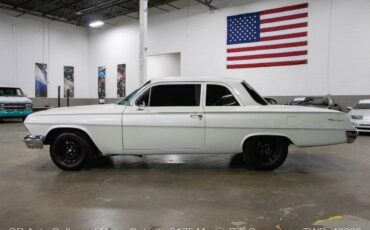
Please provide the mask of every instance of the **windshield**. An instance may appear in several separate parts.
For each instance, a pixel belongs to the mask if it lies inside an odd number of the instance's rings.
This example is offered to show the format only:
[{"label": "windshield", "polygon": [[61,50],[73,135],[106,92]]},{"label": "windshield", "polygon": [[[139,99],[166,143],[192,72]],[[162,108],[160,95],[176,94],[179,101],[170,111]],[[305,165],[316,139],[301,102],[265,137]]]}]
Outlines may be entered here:
[{"label": "windshield", "polygon": [[370,103],[358,103],[360,104],[356,104],[354,108],[355,109],[370,109]]},{"label": "windshield", "polygon": [[132,98],[143,88],[151,82],[152,81],[147,81],[146,83],[137,89],[135,90],[127,96],[125,98],[121,99],[117,102],[117,104],[122,105],[130,105],[131,103]]},{"label": "windshield", "polygon": [[324,97],[300,97],[298,98],[294,98],[291,102],[290,104],[293,105],[305,105],[322,106],[327,106],[329,105],[328,98]]},{"label": "windshield", "polygon": [[21,89],[19,88],[7,88],[3,87],[1,88],[0,89],[0,96],[13,97],[23,97],[24,95]]}]

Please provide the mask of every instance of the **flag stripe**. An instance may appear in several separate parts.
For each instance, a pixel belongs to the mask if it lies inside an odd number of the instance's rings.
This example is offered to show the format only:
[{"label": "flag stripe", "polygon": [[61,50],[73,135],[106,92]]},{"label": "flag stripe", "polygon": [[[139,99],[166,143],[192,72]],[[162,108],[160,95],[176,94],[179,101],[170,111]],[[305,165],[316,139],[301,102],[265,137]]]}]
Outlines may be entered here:
[{"label": "flag stripe", "polygon": [[303,28],[297,28],[286,30],[276,31],[260,33],[260,37],[266,37],[280,35],[292,34],[304,32],[307,32],[307,28],[305,27],[301,27]]},{"label": "flag stripe", "polygon": [[261,15],[277,13],[288,11],[295,10],[299,9],[308,8],[308,3],[305,3],[301,4],[289,6],[277,8],[274,9],[264,10],[260,12]]},{"label": "flag stripe", "polygon": [[277,13],[274,14],[260,15],[260,20],[266,19],[279,17],[298,14],[309,12],[308,11],[307,9],[298,9],[300,10],[295,10],[287,12]]},{"label": "flag stripe", "polygon": [[307,36],[307,32],[302,32],[300,33],[296,33],[280,35],[264,37],[261,37],[260,41],[266,41],[277,40],[293,38],[301,37],[305,37]]},{"label": "flag stripe", "polygon": [[227,56],[233,57],[238,56],[243,56],[252,55],[263,54],[280,53],[290,52],[297,51],[308,50],[308,46],[302,46],[298,47],[293,47],[274,49],[261,50],[251,51],[241,52],[227,53]]},{"label": "flag stripe", "polygon": [[278,31],[292,29],[306,27],[308,26],[308,24],[307,22],[303,22],[303,23],[290,24],[286,25],[271,27],[264,28],[260,29],[261,33],[266,32]]},{"label": "flag stripe", "polygon": [[227,48],[236,48],[249,47],[262,46],[269,45],[282,44],[290,42],[292,43],[299,42],[307,41],[307,37],[297,37],[299,38],[294,38],[287,40],[275,40],[259,42],[247,43],[238,44],[228,45]]},{"label": "flag stripe", "polygon": [[260,29],[271,27],[281,26],[288,25],[292,24],[303,23],[308,21],[308,18],[298,18],[300,19],[295,19],[287,21],[283,21],[270,23],[262,24],[260,25]]},{"label": "flag stripe", "polygon": [[303,51],[286,52],[282,53],[275,53],[263,54],[253,55],[239,56],[227,57],[227,61],[242,60],[261,59],[265,58],[269,58],[286,57],[299,56],[303,55],[307,55],[307,50],[305,50]]},{"label": "flag stripe", "polygon": [[229,65],[248,64],[264,63],[273,62],[279,62],[292,61],[303,60],[307,60],[307,55],[303,55],[301,56],[282,57],[272,58],[254,59],[249,60],[245,60],[229,61],[226,63]]},{"label": "flag stripe", "polygon": [[283,48],[297,47],[302,46],[306,46],[308,42],[306,41],[302,41],[304,42],[287,43],[272,45],[257,46],[251,47],[247,47],[233,48],[227,49],[227,51],[228,53],[237,52],[251,51],[262,50],[276,49]]},{"label": "flag stripe", "polygon": [[301,14],[297,14],[291,15],[278,17],[265,19],[260,20],[261,25],[262,24],[275,22],[284,21],[295,19],[302,18],[306,18],[308,17],[308,13],[299,13]]},{"label": "flag stripe", "polygon": [[228,70],[229,69],[246,68],[251,68],[268,67],[280,66],[295,65],[300,65],[309,63],[306,61],[308,60],[296,60],[298,61],[293,61],[275,62],[261,63],[249,64],[245,64],[227,65]]}]

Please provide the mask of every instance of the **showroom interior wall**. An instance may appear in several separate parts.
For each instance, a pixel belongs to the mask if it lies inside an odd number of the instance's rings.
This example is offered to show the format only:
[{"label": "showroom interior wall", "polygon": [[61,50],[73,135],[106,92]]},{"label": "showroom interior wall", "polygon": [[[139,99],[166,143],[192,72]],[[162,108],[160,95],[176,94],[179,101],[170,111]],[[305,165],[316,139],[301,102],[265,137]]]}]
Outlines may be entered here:
[{"label": "showroom interior wall", "polygon": [[[350,1],[342,0],[310,0],[309,4],[308,61],[309,65],[231,70],[226,69],[225,47],[226,39],[226,16],[251,12],[304,2],[308,1],[265,0],[267,1],[245,1],[248,4],[239,4],[243,1],[236,1],[236,6],[231,6],[214,11],[210,11],[205,7],[194,3],[188,8],[149,17],[148,34],[148,55],[154,55],[181,52],[181,76],[201,76],[234,77],[247,80],[263,95],[277,96],[282,100],[286,100],[294,95],[324,95],[329,94],[336,95],[341,104],[350,104],[357,99],[356,95],[370,95],[370,51],[362,47],[370,47],[370,31],[367,24],[370,20],[370,1],[360,0],[354,4]],[[130,39],[138,36],[138,22],[130,19],[126,19],[124,24],[90,33],[89,47],[92,59],[89,63],[89,72],[92,76],[96,71],[97,65],[105,60],[113,66],[121,61],[115,53],[120,52],[126,56],[129,52],[127,69],[136,69],[138,65],[138,39]],[[131,78],[138,79],[138,71],[127,72],[128,86],[128,91],[132,91],[137,85]],[[115,73],[106,75],[114,79]],[[93,96],[96,96],[96,89],[92,89]],[[112,83],[108,88],[115,88]]]},{"label": "showroom interior wall", "polygon": [[[35,62],[47,64],[48,74],[48,98],[57,98],[57,91],[58,85],[63,86],[63,65],[74,66],[75,76],[75,98],[89,98],[88,83],[88,29],[77,27],[57,22],[50,21],[26,15],[19,17],[14,17],[17,13],[5,11],[0,11],[0,66],[2,71],[0,79],[0,84],[5,85],[13,85],[21,87],[28,96],[33,98],[35,94]],[[36,105],[55,104],[55,100],[47,99],[39,99],[33,100]],[[61,93],[63,96],[63,87]]]},{"label": "showroom interior wall", "polygon": [[177,77],[181,76],[181,54],[179,53],[171,53],[167,54],[164,54],[148,56],[147,61],[147,78],[148,80],[157,78],[172,77]]}]

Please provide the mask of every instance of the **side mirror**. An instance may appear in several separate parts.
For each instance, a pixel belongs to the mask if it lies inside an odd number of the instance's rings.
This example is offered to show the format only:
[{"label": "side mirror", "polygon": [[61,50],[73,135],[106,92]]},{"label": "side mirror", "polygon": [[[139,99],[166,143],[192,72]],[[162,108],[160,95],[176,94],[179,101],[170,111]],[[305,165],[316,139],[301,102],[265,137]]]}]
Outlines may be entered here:
[{"label": "side mirror", "polygon": [[142,111],[143,110],[145,109],[145,102],[143,102],[143,103],[139,105],[138,110]]},{"label": "side mirror", "polygon": [[353,108],[349,106],[348,108],[347,106],[347,111],[349,111],[353,109]]}]

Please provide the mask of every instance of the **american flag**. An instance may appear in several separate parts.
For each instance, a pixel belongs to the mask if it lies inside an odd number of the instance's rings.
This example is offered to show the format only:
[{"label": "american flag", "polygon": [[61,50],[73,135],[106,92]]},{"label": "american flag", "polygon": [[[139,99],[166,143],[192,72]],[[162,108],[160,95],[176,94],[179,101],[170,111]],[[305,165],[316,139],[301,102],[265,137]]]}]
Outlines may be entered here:
[{"label": "american flag", "polygon": [[308,52],[307,47],[308,7],[308,3],[304,3],[284,7],[237,15],[227,17],[227,69],[250,68],[281,66],[308,64],[307,57]]}]

